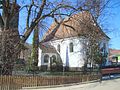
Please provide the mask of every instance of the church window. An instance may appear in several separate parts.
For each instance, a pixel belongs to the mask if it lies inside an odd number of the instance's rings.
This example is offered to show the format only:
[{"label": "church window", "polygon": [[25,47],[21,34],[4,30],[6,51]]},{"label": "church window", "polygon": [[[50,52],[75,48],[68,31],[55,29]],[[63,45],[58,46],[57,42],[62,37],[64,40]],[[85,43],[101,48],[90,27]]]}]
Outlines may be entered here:
[{"label": "church window", "polygon": [[73,49],[73,43],[71,43],[70,42],[69,47],[70,52],[71,52],[75,51]]},{"label": "church window", "polygon": [[48,63],[49,59],[49,55],[46,54],[44,57],[44,63]]},{"label": "church window", "polygon": [[52,62],[55,63],[56,63],[56,59],[57,59],[55,55],[52,55]]},{"label": "church window", "polygon": [[59,53],[60,51],[60,44],[58,44],[57,49]]}]

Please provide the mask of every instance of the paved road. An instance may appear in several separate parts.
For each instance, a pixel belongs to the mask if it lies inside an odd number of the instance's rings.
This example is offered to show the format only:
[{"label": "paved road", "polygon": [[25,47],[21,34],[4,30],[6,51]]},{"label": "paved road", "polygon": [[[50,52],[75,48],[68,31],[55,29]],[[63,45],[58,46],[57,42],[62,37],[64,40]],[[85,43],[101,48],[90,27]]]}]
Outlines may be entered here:
[{"label": "paved road", "polygon": [[111,79],[113,80],[108,80],[102,81],[102,83],[97,82],[93,83],[78,85],[64,87],[51,88],[47,88],[35,89],[23,89],[26,90],[120,90],[120,79]]}]

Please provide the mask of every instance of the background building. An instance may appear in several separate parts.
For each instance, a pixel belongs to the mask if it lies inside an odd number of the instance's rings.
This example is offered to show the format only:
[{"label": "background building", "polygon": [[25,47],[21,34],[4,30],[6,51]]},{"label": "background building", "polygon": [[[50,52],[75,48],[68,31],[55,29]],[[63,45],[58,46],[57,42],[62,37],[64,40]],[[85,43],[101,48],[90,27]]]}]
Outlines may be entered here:
[{"label": "background building", "polygon": [[120,63],[120,50],[114,49],[109,49],[109,61],[116,64],[119,63]]}]

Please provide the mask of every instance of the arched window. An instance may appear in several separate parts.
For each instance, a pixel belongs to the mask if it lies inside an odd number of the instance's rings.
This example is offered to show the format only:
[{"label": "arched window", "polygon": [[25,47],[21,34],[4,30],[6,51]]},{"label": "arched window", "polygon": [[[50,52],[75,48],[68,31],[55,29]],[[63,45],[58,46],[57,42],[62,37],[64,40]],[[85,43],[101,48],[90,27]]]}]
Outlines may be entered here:
[{"label": "arched window", "polygon": [[56,59],[57,59],[55,55],[52,55],[52,62],[55,63],[56,63]]},{"label": "arched window", "polygon": [[57,49],[58,52],[60,52],[60,44],[58,44]]},{"label": "arched window", "polygon": [[73,43],[71,43],[70,42],[69,47],[70,52],[71,52],[75,51],[73,49]]},{"label": "arched window", "polygon": [[49,55],[46,54],[44,57],[44,63],[48,63],[49,59]]}]

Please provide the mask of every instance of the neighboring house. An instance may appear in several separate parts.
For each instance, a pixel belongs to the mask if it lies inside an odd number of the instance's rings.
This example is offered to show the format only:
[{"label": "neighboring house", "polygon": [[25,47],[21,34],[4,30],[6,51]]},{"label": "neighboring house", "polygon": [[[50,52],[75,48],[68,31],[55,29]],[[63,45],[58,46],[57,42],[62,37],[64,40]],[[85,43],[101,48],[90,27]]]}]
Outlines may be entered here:
[{"label": "neighboring house", "polygon": [[[86,44],[90,41],[88,40],[90,39],[86,38],[90,36],[85,36],[85,34],[89,32],[89,28],[87,28],[87,25],[91,25],[89,26],[93,28],[91,29],[101,35],[101,37],[97,36],[101,39],[98,39],[98,42],[101,42],[100,47],[103,48],[104,46],[104,51],[103,49],[102,53],[107,52],[108,54],[108,47],[109,37],[104,33],[94,20],[90,13],[86,11],[79,13],[74,15],[69,18],[66,18],[64,21],[56,31],[54,31],[55,33],[53,35],[50,33],[52,33],[52,31],[56,25],[55,21],[51,26],[47,33],[46,33],[42,42],[40,46],[39,53],[39,63],[38,65],[42,68],[44,66],[46,66],[46,70],[49,70],[51,65],[51,62],[55,61],[55,60],[61,63],[65,67],[69,67],[69,70],[80,70],[84,65],[85,64],[86,52],[85,50],[86,48],[84,44],[85,42]],[[51,34],[52,38],[49,38],[49,35]],[[105,58],[108,59],[108,58],[109,57]],[[93,38],[96,39],[98,38]]]},{"label": "neighboring house", "polygon": [[113,63],[120,63],[120,50],[114,49],[109,49],[109,61]]}]

